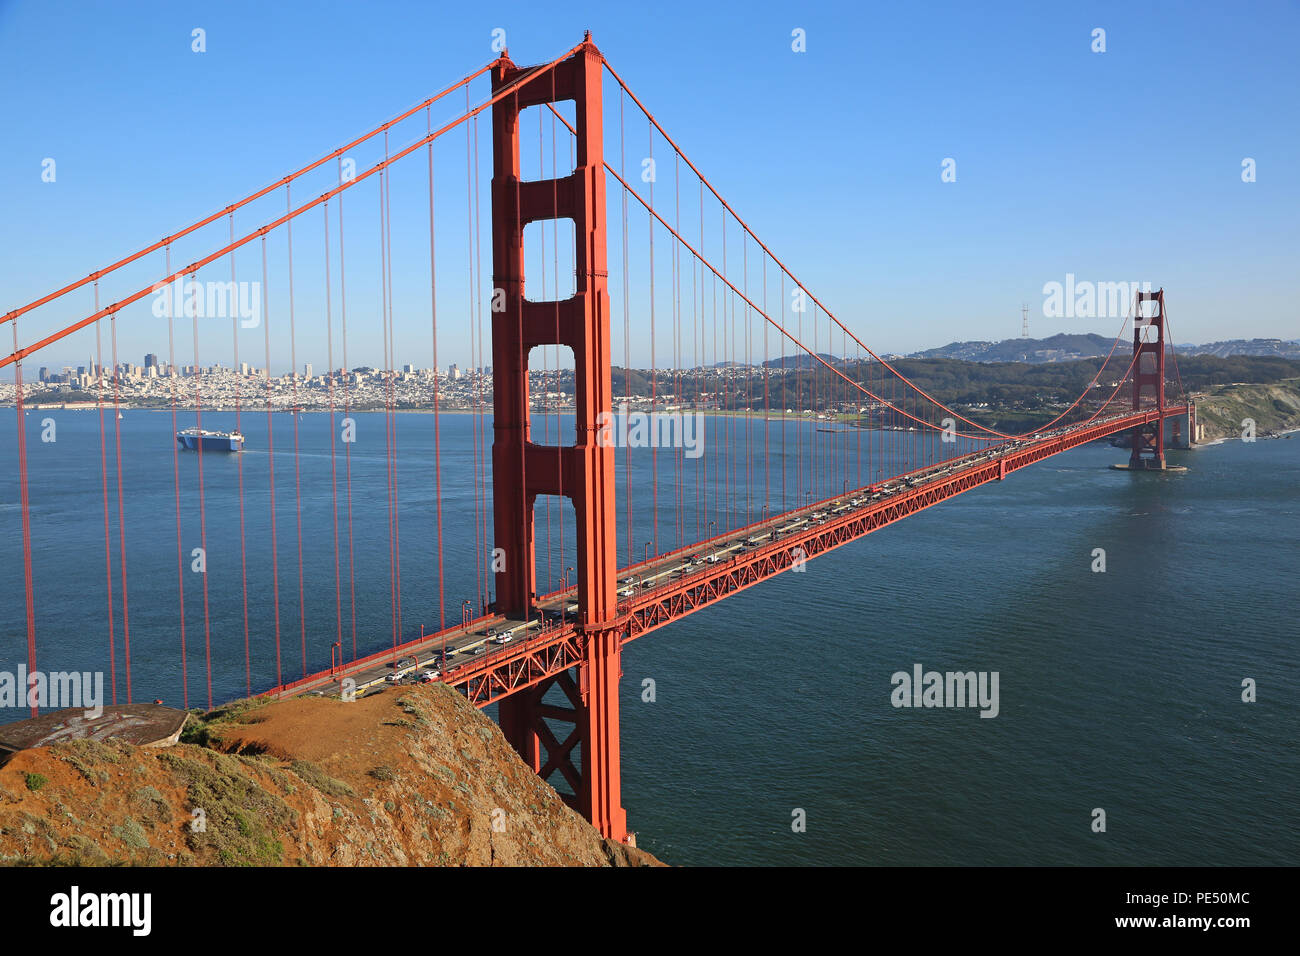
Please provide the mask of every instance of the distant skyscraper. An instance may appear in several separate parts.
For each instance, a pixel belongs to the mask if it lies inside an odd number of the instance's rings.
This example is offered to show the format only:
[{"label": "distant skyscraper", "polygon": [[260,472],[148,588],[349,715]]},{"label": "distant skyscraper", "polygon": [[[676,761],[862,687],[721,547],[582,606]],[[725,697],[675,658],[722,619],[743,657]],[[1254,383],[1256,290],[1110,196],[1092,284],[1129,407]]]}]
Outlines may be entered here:
[{"label": "distant skyscraper", "polygon": [[451,364],[448,369],[448,377],[452,380],[459,380],[461,377],[461,372],[456,364]]},{"label": "distant skyscraper", "polygon": [[144,357],[144,365],[145,369],[158,367],[158,362],[157,355],[153,353],[146,353]]},{"label": "distant skyscraper", "polygon": [[313,374],[313,368],[311,363],[304,363],[304,378],[308,379],[312,378]]}]

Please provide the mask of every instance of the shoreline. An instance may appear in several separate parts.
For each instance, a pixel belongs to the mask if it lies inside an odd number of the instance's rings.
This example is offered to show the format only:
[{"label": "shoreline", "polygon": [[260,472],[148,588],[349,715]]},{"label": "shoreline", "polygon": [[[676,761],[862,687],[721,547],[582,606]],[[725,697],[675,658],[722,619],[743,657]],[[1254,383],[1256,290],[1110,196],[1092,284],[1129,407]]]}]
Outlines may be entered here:
[{"label": "shoreline", "polygon": [[[1196,443],[1191,447],[1196,448],[1206,448],[1228,442],[1241,440],[1239,436],[1225,436],[1209,441]],[[1300,426],[1286,429],[1278,431],[1273,436],[1257,436],[1256,441],[1281,439],[1292,434],[1300,433]]]},{"label": "shoreline", "polygon": [[[774,423],[785,422],[816,425],[839,431],[855,428],[861,417],[838,414],[822,418],[801,413],[775,414],[770,412],[721,409],[684,409],[678,408],[661,414],[687,414],[696,412],[709,416],[748,419]],[[347,408],[346,414],[385,414],[390,411],[396,414],[492,415],[491,408],[478,409],[461,407],[432,409],[428,408],[381,408]],[[238,408],[238,414],[276,414],[280,415],[305,414],[336,415],[345,413],[344,407],[326,408],[301,408],[296,411],[285,407],[245,406]],[[112,403],[94,404],[63,404],[39,403],[24,406],[25,411],[64,411],[79,412],[114,411]],[[118,404],[117,411],[170,413],[174,410],[169,406]],[[1191,448],[1204,448],[1239,439],[1231,434],[1195,444]],[[558,413],[572,415],[573,407],[554,409],[532,410],[538,418]],[[232,407],[205,406],[197,410],[208,413],[231,414],[237,411]],[[1273,437],[1278,439],[1300,432],[1300,426],[1277,431]],[[876,424],[867,429],[872,430],[907,432],[907,428],[897,428]],[[192,413],[196,411],[193,406],[177,406],[176,412]],[[16,403],[0,403],[0,409],[16,409]],[[1258,436],[1257,440],[1270,440],[1264,436]]]},{"label": "shoreline", "polygon": [[[863,416],[838,413],[819,418],[814,414],[793,413],[785,414],[771,412],[724,409],[694,409],[678,407],[671,409],[660,409],[657,414],[687,414],[696,413],[720,417],[750,418],[772,422],[804,422],[826,426],[852,426],[854,422],[862,420]],[[159,412],[171,413],[171,405],[136,405],[106,402],[101,405],[93,404],[75,404],[71,405],[47,403],[25,404],[23,410],[64,411],[90,411],[105,410]],[[459,407],[434,409],[430,407],[388,409],[388,407],[353,407],[346,409],[350,413],[387,413],[436,414],[491,415],[492,409],[488,407],[481,409]],[[242,405],[238,410],[241,414],[262,414],[268,411],[279,414],[338,414],[346,411],[342,405],[333,408],[305,407],[294,410],[286,407]],[[570,406],[561,408],[533,409],[533,415],[544,416],[560,413],[572,414],[575,410]],[[237,410],[233,407],[204,405],[197,410],[204,412],[232,413]],[[176,412],[195,412],[194,406],[178,406]],[[0,403],[0,409],[16,409],[16,402]],[[907,427],[876,426],[888,430],[908,431]],[[646,412],[649,410],[636,408],[629,412]],[[998,425],[987,425],[994,429]]]}]

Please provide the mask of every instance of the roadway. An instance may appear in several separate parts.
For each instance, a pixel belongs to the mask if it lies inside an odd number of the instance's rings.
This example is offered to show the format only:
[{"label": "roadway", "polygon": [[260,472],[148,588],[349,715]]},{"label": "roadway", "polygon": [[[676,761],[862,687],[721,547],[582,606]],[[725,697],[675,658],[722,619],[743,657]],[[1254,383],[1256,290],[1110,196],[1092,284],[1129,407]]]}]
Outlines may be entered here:
[{"label": "roadway", "polygon": [[[793,566],[797,547],[809,559],[930,505],[1056,453],[1132,427],[1136,417],[1152,418],[1155,411],[1127,411],[1098,419],[1085,427],[1068,426],[1042,431],[1029,438],[1012,440],[797,508],[621,570],[618,574],[618,616],[625,643],[652,629]],[[572,587],[539,597],[536,616],[526,621],[489,614],[436,634],[430,634],[272,691],[280,697],[309,693],[337,693],[343,677],[353,679],[357,694],[391,683],[390,675],[414,680],[421,670],[436,669],[439,679],[460,687],[481,706],[573,665],[581,657],[577,639],[577,588]],[[1183,412],[1182,406],[1165,409],[1166,418]]]}]

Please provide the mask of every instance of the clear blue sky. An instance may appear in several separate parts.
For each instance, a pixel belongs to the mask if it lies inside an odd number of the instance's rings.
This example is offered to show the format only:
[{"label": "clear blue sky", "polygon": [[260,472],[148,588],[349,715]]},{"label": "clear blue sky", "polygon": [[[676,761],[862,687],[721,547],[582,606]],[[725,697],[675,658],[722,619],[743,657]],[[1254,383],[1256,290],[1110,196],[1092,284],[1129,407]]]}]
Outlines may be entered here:
[{"label": "clear blue sky", "polygon": [[[517,64],[549,59],[580,40],[584,28],[674,137],[794,272],[877,351],[911,351],[961,339],[1002,339],[1020,334],[1020,303],[1031,306],[1031,334],[1117,330],[1114,320],[1043,318],[1043,284],[1054,280],[1147,281],[1167,289],[1176,338],[1184,342],[1255,336],[1300,337],[1295,280],[1300,253],[1300,4],[1286,3],[923,4],[795,3],[509,4],[204,2],[41,3],[0,0],[0,129],[0,313],[185,225],[324,153],[492,59],[492,29],[503,28]],[[398,291],[399,360],[429,365],[425,354],[401,354],[428,327],[427,298]],[[153,329],[121,323],[123,359],[167,348]],[[379,348],[355,332],[372,297],[353,305],[352,364],[380,362]],[[444,323],[441,362],[469,362],[465,333]],[[71,362],[87,353],[83,338],[67,351],[51,350],[49,365]],[[324,365],[324,347],[300,341],[297,356]],[[87,295],[48,322],[87,315]],[[207,53],[190,52],[194,27],[206,30]],[[45,157],[57,159],[57,182],[40,181]],[[940,182],[941,162],[956,159],[957,182]],[[1240,180],[1245,156],[1257,161],[1257,182]],[[807,52],[790,50],[794,28],[806,30]],[[1106,30],[1106,53],[1090,50],[1096,27]],[[409,205],[428,204],[412,180]],[[302,292],[300,312],[320,306]],[[213,345],[203,359],[229,359]],[[464,193],[456,222],[463,239]],[[320,242],[304,225],[302,243]]]}]

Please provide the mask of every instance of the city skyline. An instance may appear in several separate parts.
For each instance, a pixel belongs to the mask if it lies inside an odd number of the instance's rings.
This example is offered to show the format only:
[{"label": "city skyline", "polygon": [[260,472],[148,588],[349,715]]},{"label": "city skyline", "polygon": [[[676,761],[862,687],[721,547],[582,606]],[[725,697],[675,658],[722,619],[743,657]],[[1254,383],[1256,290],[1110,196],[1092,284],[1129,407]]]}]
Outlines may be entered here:
[{"label": "city skyline", "polygon": [[[72,371],[78,374],[84,374],[100,365],[92,354],[88,359],[69,362],[45,360],[36,365],[30,361],[24,363],[24,382],[28,385],[47,381],[47,377]],[[925,357],[927,352],[948,347],[981,342],[1008,343],[1024,341],[1037,344],[1041,339],[1009,336],[1003,339],[964,339],[927,347],[908,353],[882,353],[880,357],[888,361]],[[631,365],[632,370],[667,372],[732,366],[741,367],[760,367],[764,362],[727,361],[674,365]],[[1174,344],[1181,355],[1206,345],[1217,345],[1227,342],[1275,342],[1294,345],[1300,344],[1300,338],[1279,338],[1239,334],[1232,339],[1219,339],[1212,342],[1179,342]],[[158,353],[145,352],[141,364],[119,359],[118,368],[138,368],[144,373],[140,377],[147,378],[151,362],[155,369],[168,369],[171,363],[159,359]],[[492,365],[465,366],[457,361],[438,366],[443,375],[491,372]],[[396,362],[391,366],[394,373],[429,373],[433,365],[413,362]],[[299,379],[323,375],[324,363],[306,361],[298,363]],[[867,360],[867,356],[826,349],[818,353],[851,362]],[[382,370],[388,366],[352,363],[345,367],[336,363],[334,371]],[[531,372],[555,372],[556,365],[539,357],[530,364]],[[246,370],[244,374],[262,376],[266,368],[254,362],[241,361],[238,366]],[[237,368],[226,361],[201,362],[197,367],[206,370]],[[272,365],[272,378],[287,377],[293,370],[280,362]],[[1070,361],[1093,356],[1065,354],[1048,356],[1044,361]],[[174,364],[186,374],[196,367],[192,361],[181,360]],[[792,369],[797,355],[788,352],[787,361]],[[572,362],[558,366],[561,371],[572,371]],[[0,378],[0,382],[14,383],[11,374]],[[101,363],[106,370],[113,364],[110,360]],[[616,355],[613,365],[622,368]],[[547,346],[547,355],[552,354],[552,348]],[[769,360],[779,362],[779,356]]]}]

